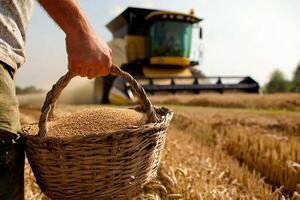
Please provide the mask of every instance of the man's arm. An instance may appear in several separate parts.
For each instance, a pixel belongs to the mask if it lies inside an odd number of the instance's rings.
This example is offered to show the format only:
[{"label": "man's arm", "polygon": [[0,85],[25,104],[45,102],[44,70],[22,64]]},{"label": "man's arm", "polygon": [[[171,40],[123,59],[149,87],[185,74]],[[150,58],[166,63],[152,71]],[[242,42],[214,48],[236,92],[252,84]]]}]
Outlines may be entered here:
[{"label": "man's arm", "polygon": [[75,75],[79,75],[83,77],[87,76],[90,79],[101,75],[105,75],[109,74],[112,63],[112,53],[110,48],[99,38],[97,36],[88,23],[85,17],[76,0],[38,0],[41,5],[58,25],[66,34],[66,48],[68,56],[68,67],[70,72]]}]

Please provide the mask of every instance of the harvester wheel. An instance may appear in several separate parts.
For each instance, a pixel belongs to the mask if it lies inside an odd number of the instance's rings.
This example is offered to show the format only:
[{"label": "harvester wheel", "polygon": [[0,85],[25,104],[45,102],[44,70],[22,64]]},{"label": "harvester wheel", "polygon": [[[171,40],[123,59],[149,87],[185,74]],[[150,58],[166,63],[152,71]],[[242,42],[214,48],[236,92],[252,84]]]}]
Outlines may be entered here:
[{"label": "harvester wheel", "polygon": [[95,79],[94,88],[94,95],[95,103],[101,103],[108,104],[109,102],[109,93],[113,83],[114,77],[110,76],[106,76],[108,77],[99,77]]}]

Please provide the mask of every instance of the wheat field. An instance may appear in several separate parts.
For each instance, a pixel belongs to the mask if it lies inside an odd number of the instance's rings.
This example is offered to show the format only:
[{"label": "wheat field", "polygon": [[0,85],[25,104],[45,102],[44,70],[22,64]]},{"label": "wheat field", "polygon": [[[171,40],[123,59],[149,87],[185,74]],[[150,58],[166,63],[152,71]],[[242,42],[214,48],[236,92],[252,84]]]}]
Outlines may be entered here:
[{"label": "wheat field", "polygon": [[158,95],[150,96],[151,100],[156,104],[177,105],[200,106],[210,107],[231,108],[243,108],[266,109],[281,109],[295,111],[300,111],[300,95],[292,93],[290,94],[256,94],[230,93],[223,95],[221,94],[209,93],[201,95],[186,94],[166,95]]},{"label": "wheat field", "polygon": [[[166,144],[157,178],[144,186],[143,192],[134,199],[165,200],[171,199],[204,200],[243,199],[247,200],[264,199],[269,200],[300,199],[300,120],[300,113],[297,108],[299,99],[294,96],[290,97],[293,107],[283,106],[288,98],[280,95],[277,100],[273,95],[274,103],[270,106],[264,106],[271,103],[260,100],[251,100],[251,105],[241,98],[239,104],[244,106],[235,106],[201,105],[186,105],[186,103],[167,103],[169,97],[166,95],[164,102],[159,102],[165,104],[173,110],[175,114],[168,131]],[[39,189],[36,184],[29,165],[26,162],[25,171],[25,188],[26,200],[47,199]],[[39,109],[22,107],[21,112],[21,118],[23,125],[37,120],[39,115]],[[86,108],[95,108],[95,105],[60,105],[56,113],[58,117],[68,113],[77,111]],[[230,104],[233,99],[230,95],[221,100]],[[211,96],[205,97],[199,95],[192,98],[213,98]],[[271,101],[271,97],[264,97]],[[154,98],[153,102],[159,103]],[[185,101],[197,101],[192,99]],[[182,100],[189,97],[184,96]]]}]

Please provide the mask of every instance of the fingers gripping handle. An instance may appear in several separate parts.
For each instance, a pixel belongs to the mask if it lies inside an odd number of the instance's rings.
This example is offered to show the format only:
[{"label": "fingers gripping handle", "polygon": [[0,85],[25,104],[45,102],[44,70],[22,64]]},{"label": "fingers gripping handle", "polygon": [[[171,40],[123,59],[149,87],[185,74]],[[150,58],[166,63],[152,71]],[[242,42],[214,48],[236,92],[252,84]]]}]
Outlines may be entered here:
[{"label": "fingers gripping handle", "polygon": [[[48,92],[44,103],[41,111],[41,115],[39,121],[39,134],[37,134],[41,137],[46,137],[47,135],[47,123],[49,116],[52,116],[54,110],[55,104],[63,89],[67,86],[70,81],[74,76],[68,72],[58,80],[56,84],[53,85],[52,89]],[[147,116],[148,122],[156,122],[157,120],[156,114],[153,106],[147,96],[142,86],[129,74],[125,72],[115,65],[112,65],[111,72],[111,74],[123,77],[131,86],[133,90],[133,91],[138,98],[142,108],[146,112]]]}]

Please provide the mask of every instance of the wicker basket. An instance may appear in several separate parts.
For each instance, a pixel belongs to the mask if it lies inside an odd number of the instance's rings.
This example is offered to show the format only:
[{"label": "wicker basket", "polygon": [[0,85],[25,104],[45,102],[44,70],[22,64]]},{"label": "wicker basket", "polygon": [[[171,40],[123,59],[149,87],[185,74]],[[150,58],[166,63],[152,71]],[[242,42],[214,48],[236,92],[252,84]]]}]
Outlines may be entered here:
[{"label": "wicker basket", "polygon": [[122,71],[119,67],[112,66],[112,74],[123,77],[131,86],[141,105],[137,110],[145,112],[148,120],[146,124],[140,127],[131,127],[113,132],[83,136],[76,136],[64,138],[51,137],[47,137],[47,123],[48,115],[52,114],[55,103],[62,90],[68,84],[72,77],[72,75],[68,73],[59,80],[48,93],[42,109],[42,113],[39,122],[39,132],[34,135],[29,134],[32,130],[33,125],[24,127],[22,135],[25,145],[25,149],[31,166],[38,184],[43,192],[52,199],[81,199],[126,199],[138,193],[143,185],[155,176],[160,162],[161,153],[163,148],[166,134],[166,130],[174,113],[165,108],[154,108],[146,95],[144,89],[127,73]]}]

